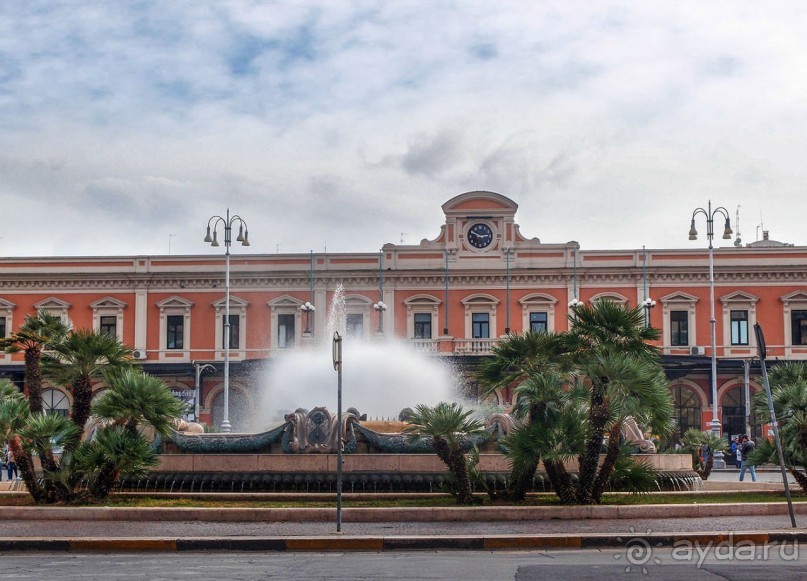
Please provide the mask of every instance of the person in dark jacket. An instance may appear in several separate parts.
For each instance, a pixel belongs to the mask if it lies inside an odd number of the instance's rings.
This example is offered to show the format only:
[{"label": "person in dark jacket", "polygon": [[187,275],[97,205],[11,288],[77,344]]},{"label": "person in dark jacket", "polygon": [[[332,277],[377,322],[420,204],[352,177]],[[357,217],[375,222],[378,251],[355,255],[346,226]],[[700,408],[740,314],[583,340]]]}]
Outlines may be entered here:
[{"label": "person in dark jacket", "polygon": [[742,456],[742,465],[739,480],[743,482],[746,469],[750,472],[753,482],[756,482],[755,466],[751,462],[749,457],[755,448],[755,443],[746,435],[744,435],[741,441],[741,446],[739,449]]}]

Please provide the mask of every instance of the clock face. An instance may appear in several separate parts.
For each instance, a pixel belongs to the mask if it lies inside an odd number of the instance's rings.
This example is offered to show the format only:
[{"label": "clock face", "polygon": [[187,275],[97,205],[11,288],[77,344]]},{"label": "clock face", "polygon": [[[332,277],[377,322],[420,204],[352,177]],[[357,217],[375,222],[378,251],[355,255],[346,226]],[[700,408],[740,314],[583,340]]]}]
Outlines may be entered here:
[{"label": "clock face", "polygon": [[493,233],[491,229],[487,224],[481,223],[476,223],[468,230],[467,239],[469,244],[476,248],[482,249],[487,247],[493,242]]}]

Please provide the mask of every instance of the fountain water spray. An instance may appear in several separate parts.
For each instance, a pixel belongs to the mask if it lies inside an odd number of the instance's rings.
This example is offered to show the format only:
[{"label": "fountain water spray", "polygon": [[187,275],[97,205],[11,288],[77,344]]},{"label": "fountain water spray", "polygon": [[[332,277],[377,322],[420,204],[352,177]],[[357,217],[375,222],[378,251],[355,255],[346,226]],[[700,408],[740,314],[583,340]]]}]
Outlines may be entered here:
[{"label": "fountain water spray", "polygon": [[344,292],[340,283],[335,290],[328,314],[328,330],[319,336],[323,342],[313,347],[290,350],[275,357],[261,387],[261,395],[252,428],[259,431],[282,420],[284,415],[300,408],[311,409],[321,405],[335,412],[337,393],[332,364],[331,339],[335,330],[343,336],[343,398],[345,407],[354,407],[370,418],[396,418],[402,409],[420,404],[433,405],[441,401],[453,401],[457,399],[457,380],[450,364],[436,356],[429,357],[416,351],[404,341],[391,338],[364,338],[349,335],[346,330],[347,312]]}]

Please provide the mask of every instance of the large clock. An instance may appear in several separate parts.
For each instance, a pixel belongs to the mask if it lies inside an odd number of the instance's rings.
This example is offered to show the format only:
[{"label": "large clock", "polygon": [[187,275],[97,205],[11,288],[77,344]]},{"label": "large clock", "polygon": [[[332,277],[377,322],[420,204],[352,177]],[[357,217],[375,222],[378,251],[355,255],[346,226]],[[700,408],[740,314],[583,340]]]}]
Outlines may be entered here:
[{"label": "large clock", "polygon": [[467,236],[468,243],[475,248],[483,249],[489,246],[493,240],[493,232],[487,224],[483,223],[476,223],[470,227]]}]

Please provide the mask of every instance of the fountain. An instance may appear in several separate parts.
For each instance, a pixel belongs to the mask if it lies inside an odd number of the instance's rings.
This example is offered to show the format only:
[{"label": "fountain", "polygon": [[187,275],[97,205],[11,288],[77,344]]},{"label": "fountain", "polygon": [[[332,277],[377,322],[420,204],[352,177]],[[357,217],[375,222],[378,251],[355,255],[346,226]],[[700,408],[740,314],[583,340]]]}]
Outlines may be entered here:
[{"label": "fountain", "polygon": [[[439,489],[444,480],[445,467],[433,452],[430,437],[413,439],[401,432],[406,425],[401,410],[417,405],[456,400],[457,388],[453,373],[439,358],[427,358],[399,341],[376,338],[370,342],[346,335],[343,350],[344,372],[343,392],[346,403],[360,404],[363,408],[349,407],[340,422],[333,412],[336,401],[336,376],[333,370],[330,340],[335,330],[345,335],[345,298],[340,285],[336,290],[329,313],[327,344],[294,350],[277,358],[267,376],[253,424],[264,431],[246,434],[200,434],[197,426],[183,426],[162,445],[161,463],[157,472],[171,473],[162,477],[162,483],[190,480],[192,492],[199,483],[198,491],[236,492],[248,486],[250,491],[331,491],[335,490],[336,452],[341,442],[344,455],[345,491],[429,491]],[[464,438],[463,447],[480,449],[479,470],[490,487],[506,486],[510,465],[499,449],[499,441],[514,425],[512,416],[496,412],[486,418],[487,431],[482,435]],[[653,446],[645,440],[640,429],[633,422],[623,436],[634,444],[639,457],[670,476],[660,482],[666,486],[678,486],[683,482],[694,483],[688,455],[657,455]],[[534,482],[536,490],[543,490],[548,484],[540,472]],[[368,414],[398,421],[367,421]],[[139,489],[139,482],[127,485]],[[303,403],[310,408],[296,407]]]}]

